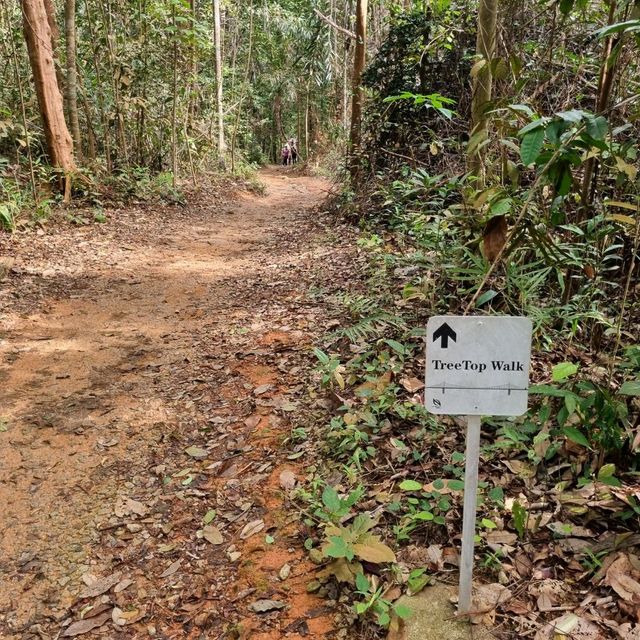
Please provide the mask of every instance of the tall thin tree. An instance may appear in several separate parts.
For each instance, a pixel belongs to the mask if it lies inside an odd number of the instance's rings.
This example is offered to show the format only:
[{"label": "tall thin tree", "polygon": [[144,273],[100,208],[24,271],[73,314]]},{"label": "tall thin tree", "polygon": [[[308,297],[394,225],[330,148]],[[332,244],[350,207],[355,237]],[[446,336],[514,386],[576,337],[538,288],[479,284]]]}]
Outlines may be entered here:
[{"label": "tall thin tree", "polygon": [[76,0],[65,0],[65,28],[66,50],[66,77],[65,94],[69,124],[74,143],[75,154],[78,161],[82,161],[81,137],[78,113],[77,96],[78,92],[77,87],[76,44]]},{"label": "tall thin tree", "polygon": [[216,109],[217,117],[218,137],[217,144],[219,159],[222,164],[224,163],[224,153],[226,149],[224,130],[223,88],[222,51],[222,36],[221,27],[220,0],[213,0],[214,34],[215,58],[216,90]]},{"label": "tall thin tree", "polygon": [[367,27],[367,18],[368,0],[357,0],[356,11],[356,23],[355,27],[356,41],[352,82],[352,107],[349,152],[349,169],[352,180],[356,180],[360,165],[359,152],[361,137],[361,124],[364,99],[364,92],[361,84],[362,74],[364,70],[366,59]]}]

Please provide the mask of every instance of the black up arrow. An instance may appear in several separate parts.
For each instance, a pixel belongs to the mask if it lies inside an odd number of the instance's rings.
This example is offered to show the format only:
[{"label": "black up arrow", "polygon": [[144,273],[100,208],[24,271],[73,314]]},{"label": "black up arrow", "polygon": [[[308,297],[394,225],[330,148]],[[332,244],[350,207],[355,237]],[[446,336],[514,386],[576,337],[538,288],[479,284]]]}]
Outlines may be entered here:
[{"label": "black up arrow", "polygon": [[445,349],[448,348],[449,338],[454,342],[456,342],[457,333],[445,322],[433,333],[433,340],[434,342],[441,338],[441,348]]}]

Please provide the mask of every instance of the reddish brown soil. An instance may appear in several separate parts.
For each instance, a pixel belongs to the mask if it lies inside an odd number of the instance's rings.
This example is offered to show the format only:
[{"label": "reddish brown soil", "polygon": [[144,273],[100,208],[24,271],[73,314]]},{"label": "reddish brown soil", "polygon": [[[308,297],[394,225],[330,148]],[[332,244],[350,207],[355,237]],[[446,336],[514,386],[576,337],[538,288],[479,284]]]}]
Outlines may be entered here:
[{"label": "reddish brown soil", "polygon": [[[315,570],[301,551],[298,516],[278,478],[285,468],[302,475],[306,459],[288,461],[282,443],[290,430],[290,418],[305,391],[300,384],[314,332],[323,329],[323,313],[306,302],[306,290],[327,256],[320,227],[309,212],[326,197],[326,182],[267,169],[261,176],[267,187],[266,196],[244,194],[235,202],[222,205],[219,194],[209,200],[203,195],[187,208],[149,207],[108,212],[108,224],[75,228],[64,225],[2,238],[0,248],[12,266],[0,284],[2,332],[0,336],[0,637],[5,639],[56,638],[81,618],[105,622],[80,637],[131,638],[329,638],[334,630],[332,609],[305,589]],[[97,596],[81,596],[88,582],[115,574],[125,581]],[[200,538],[204,515],[213,508],[217,513],[211,524],[219,527],[224,542],[216,546]],[[251,613],[247,606],[260,598],[282,601],[287,608],[262,614]],[[244,540],[239,535],[248,522],[263,520],[265,528]],[[127,625],[112,623],[115,606],[128,615]],[[206,450],[205,458],[193,458],[184,451],[193,445]],[[290,576],[281,581],[279,573],[284,564],[291,566]]]}]

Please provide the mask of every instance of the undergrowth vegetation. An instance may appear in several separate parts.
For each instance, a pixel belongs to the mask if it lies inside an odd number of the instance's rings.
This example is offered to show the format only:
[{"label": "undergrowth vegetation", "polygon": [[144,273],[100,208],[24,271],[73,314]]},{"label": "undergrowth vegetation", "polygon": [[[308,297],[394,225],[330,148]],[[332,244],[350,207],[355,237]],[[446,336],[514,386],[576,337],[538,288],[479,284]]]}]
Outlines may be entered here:
[{"label": "undergrowth vegetation", "polygon": [[[327,509],[328,488],[342,506],[336,524],[310,521],[309,547],[328,563],[323,575],[351,588],[354,615],[395,630],[408,612],[392,608],[400,589],[416,594],[436,576],[445,579],[458,562],[464,467],[464,423],[454,419],[433,417],[423,408],[424,330],[428,317],[439,314],[522,315],[533,319],[534,344],[529,412],[520,418],[484,418],[476,554],[481,582],[493,603],[474,621],[501,622],[503,637],[551,638],[556,624],[565,625],[557,609],[576,612],[574,624],[587,624],[589,638],[631,638],[637,631],[633,597],[616,582],[622,566],[632,566],[640,517],[638,478],[640,471],[640,366],[638,281],[640,188],[638,177],[638,15],[634,3],[605,7],[599,3],[567,2],[545,4],[536,15],[505,1],[499,57],[493,61],[497,88],[484,129],[470,133],[469,77],[479,72],[470,51],[475,29],[464,20],[463,4],[442,2],[439,9],[396,14],[387,40],[365,74],[370,93],[359,178],[336,202],[336,210],[361,225],[360,252],[366,265],[350,290],[327,298],[345,321],[316,348],[318,380],[332,402],[324,433],[327,454],[339,464],[302,497]],[[380,535],[363,553],[359,536]],[[601,77],[616,74],[604,97]],[[592,62],[600,49],[605,51],[601,67]],[[562,42],[552,36],[560,24],[564,35]],[[467,169],[480,155],[480,171]],[[612,592],[617,608],[606,606]]]}]

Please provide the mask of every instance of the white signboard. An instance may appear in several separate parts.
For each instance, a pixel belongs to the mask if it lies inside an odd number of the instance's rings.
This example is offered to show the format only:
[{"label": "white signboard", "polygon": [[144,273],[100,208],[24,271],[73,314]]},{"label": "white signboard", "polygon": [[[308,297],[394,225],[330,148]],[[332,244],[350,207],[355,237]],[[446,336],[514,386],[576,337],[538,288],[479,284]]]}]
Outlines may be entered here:
[{"label": "white signboard", "polygon": [[428,411],[435,414],[458,415],[483,415],[516,416],[521,415],[527,411],[532,326],[531,319],[520,317],[488,317],[436,316],[428,321],[427,328],[425,405]]}]

